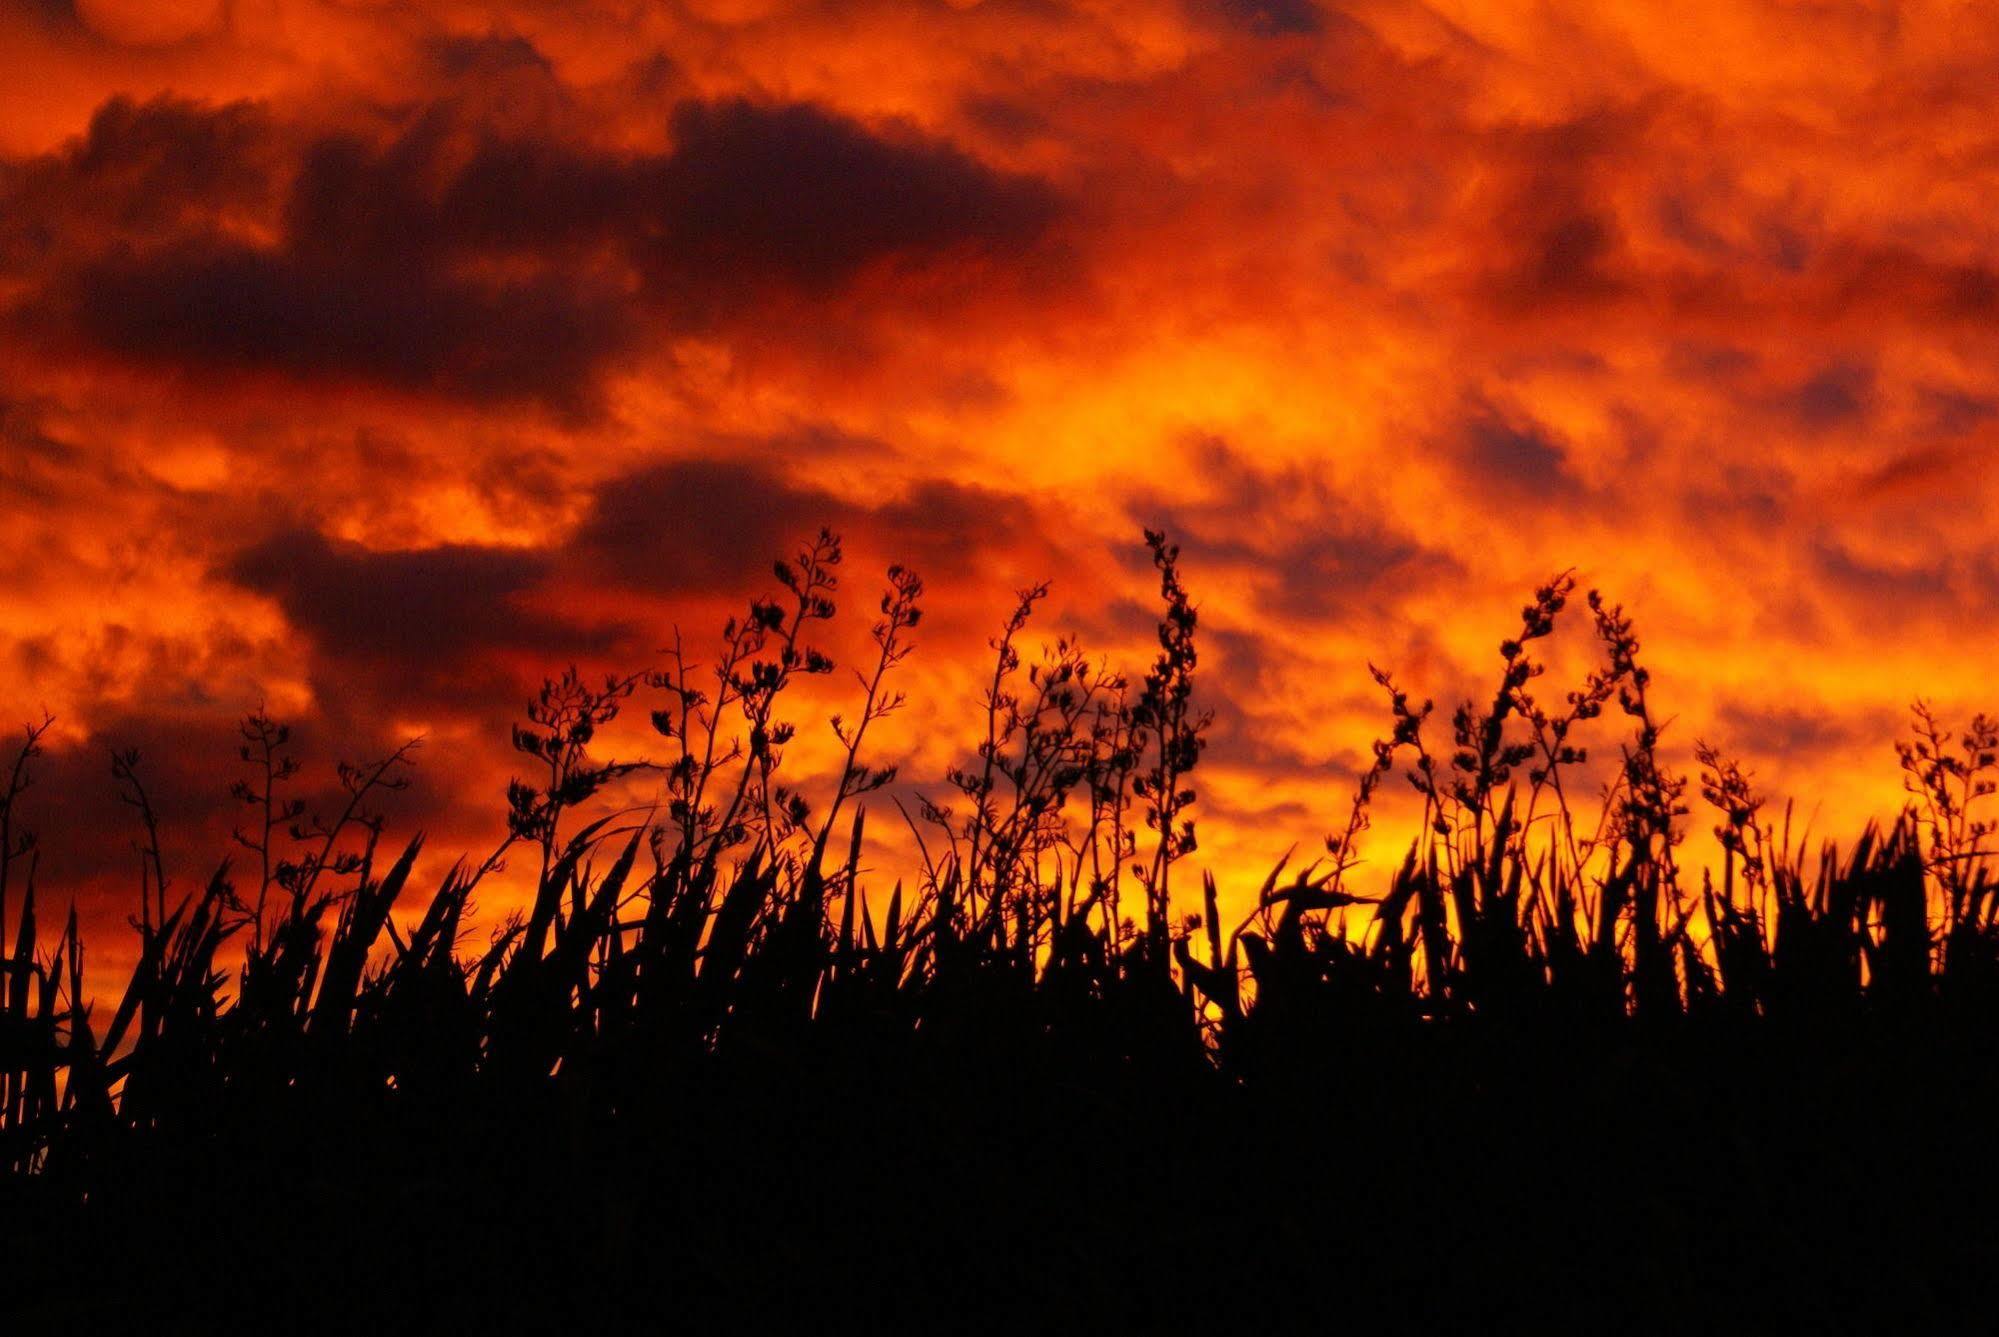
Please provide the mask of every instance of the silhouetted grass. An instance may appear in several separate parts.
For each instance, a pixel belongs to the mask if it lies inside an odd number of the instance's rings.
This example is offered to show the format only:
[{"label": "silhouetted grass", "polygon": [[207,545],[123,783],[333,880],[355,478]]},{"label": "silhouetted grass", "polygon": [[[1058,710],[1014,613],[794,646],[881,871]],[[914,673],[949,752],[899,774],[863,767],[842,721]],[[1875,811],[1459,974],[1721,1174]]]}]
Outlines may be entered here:
[{"label": "silhouetted grass", "polygon": [[[891,568],[855,713],[832,722],[845,761],[817,809],[786,783],[787,690],[834,667],[810,642],[834,610],[841,545],[825,533],[774,570],[781,592],[729,623],[705,664],[677,647],[657,673],[548,682],[513,735],[530,773],[509,788],[507,839],[484,859],[459,861],[399,929],[422,839],[389,842],[378,801],[406,781],[411,749],[339,771],[345,810],[321,820],[287,795],[289,734],[259,712],[243,723],[243,857],[174,895],[137,756],[113,758],[142,834],[138,964],[113,1008],[88,1000],[75,912],[52,934],[40,922],[25,800],[46,725],[30,730],[0,797],[1,1157],[10,1171],[5,1287],[21,1307],[100,1318],[175,1309],[288,1323],[518,1321],[537,1313],[749,1322],[816,1315],[949,1326],[1106,1310],[1130,1324],[1195,1315],[1601,1324],[1639,1317],[1845,1324],[1866,1313],[1924,1323],[1981,1314],[1997,1298],[1989,1204],[1999,929],[1984,819],[1999,738],[1982,718],[1958,740],[1924,707],[1901,754],[1911,806],[1843,851],[1810,849],[1770,822],[1741,767],[1702,745],[1697,776],[1673,775],[1630,618],[1589,594],[1602,663],[1572,690],[1548,691],[1536,652],[1576,595],[1568,574],[1539,589],[1499,652],[1495,690],[1440,723],[1381,670],[1390,727],[1320,860],[1273,867],[1240,925],[1224,924],[1214,876],[1191,879],[1196,776],[1209,723],[1196,692],[1198,621],[1170,543],[1148,534],[1162,599],[1157,659],[1128,679],[1066,641],[1030,651],[1031,589],[997,635],[981,725],[944,803],[866,806],[896,779],[867,752],[921,620],[921,580]],[[1378,886],[1354,872],[1380,786],[1401,776],[1421,802],[1422,836]],[[468,947],[473,895],[501,866],[534,870],[532,904]],[[862,886],[863,829],[891,810],[909,826],[913,865],[886,886]],[[594,744],[634,702],[650,702],[663,759],[607,760]],[[1716,815],[1721,867],[1692,878],[1679,859],[1693,784]],[[601,798],[628,777],[657,780],[660,806],[603,813]],[[1601,793],[1580,802],[1587,741],[1617,754]]]}]

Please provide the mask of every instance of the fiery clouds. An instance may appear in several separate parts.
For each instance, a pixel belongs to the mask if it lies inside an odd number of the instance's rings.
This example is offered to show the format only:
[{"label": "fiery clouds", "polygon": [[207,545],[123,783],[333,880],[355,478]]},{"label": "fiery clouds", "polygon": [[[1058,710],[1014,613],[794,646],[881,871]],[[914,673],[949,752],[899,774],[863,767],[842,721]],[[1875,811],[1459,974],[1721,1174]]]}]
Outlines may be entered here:
[{"label": "fiery clouds", "polygon": [[[1999,416],[1999,206],[1991,100],[1999,26],[1972,4],[1001,3],[577,5],[37,3],[0,10],[10,80],[0,96],[0,510],[10,536],[0,594],[0,701],[61,716],[60,767],[98,778],[102,746],[144,736],[231,757],[230,717],[264,700],[324,752],[364,752],[406,727],[430,730],[425,820],[470,845],[497,821],[505,722],[541,674],[566,662],[641,665],[681,626],[695,636],[758,587],[774,550],[825,522],[850,535],[849,601],[871,601],[871,569],[900,558],[929,577],[935,609],[912,693],[923,703],[882,739],[928,778],[952,758],[982,640],[1018,584],[1053,575],[1060,623],[1135,665],[1146,650],[1137,525],[1167,523],[1184,543],[1222,713],[1205,777],[1206,845],[1229,868],[1320,834],[1379,720],[1369,657],[1440,700],[1479,688],[1526,589],[1570,565],[1633,609],[1682,747],[1703,732],[1839,823],[1896,801],[1888,737],[1908,696],[1978,704],[1999,589],[1988,456]],[[48,873],[85,875],[109,860],[56,843]],[[226,835],[221,793],[188,808]]]}]

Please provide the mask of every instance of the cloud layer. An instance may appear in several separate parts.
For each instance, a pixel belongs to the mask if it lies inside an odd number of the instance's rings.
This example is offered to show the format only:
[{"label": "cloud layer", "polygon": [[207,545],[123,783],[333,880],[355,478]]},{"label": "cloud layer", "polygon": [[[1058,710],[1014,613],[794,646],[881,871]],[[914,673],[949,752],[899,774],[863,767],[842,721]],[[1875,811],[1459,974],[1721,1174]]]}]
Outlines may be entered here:
[{"label": "cloud layer", "polygon": [[[1888,738],[1918,691],[1961,713],[1979,705],[1999,597],[1991,450],[1999,425],[1999,129],[1988,114],[1999,22],[1959,3],[1693,4],[1662,11],[1563,3],[855,3],[724,0],[638,6],[100,3],[0,9],[0,50],[23,77],[0,94],[0,433],[0,706],[58,714],[56,766],[97,783],[104,746],[143,738],[232,758],[231,717],[265,701],[325,758],[428,730],[426,821],[470,845],[494,828],[508,719],[545,670],[648,664],[679,627],[698,637],[765,579],[770,558],[825,523],[849,534],[851,601],[866,609],[869,567],[901,559],[928,576],[936,606],[914,690],[930,702],[883,739],[931,776],[952,759],[987,634],[1020,584],[1055,577],[1057,623],[1136,663],[1146,648],[1139,524],[1171,527],[1202,603],[1219,718],[1203,844],[1231,870],[1318,835],[1379,722],[1369,659],[1439,699],[1479,688],[1526,590],[1568,566],[1633,609],[1682,745],[1705,733],[1841,823],[1898,801]],[[116,806],[45,860],[115,917]],[[190,874],[227,840],[222,793],[185,800],[208,847],[181,850]]]}]

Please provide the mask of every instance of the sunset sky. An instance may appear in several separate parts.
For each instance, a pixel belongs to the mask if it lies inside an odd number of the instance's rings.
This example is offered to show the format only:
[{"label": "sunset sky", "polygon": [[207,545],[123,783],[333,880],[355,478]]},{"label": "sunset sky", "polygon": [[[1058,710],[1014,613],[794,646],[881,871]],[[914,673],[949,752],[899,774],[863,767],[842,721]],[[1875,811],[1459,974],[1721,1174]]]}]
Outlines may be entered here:
[{"label": "sunset sky", "polygon": [[[926,793],[970,747],[986,641],[1024,583],[1055,581],[1041,627],[1143,669],[1151,594],[1140,525],[1171,532],[1200,606],[1213,741],[1199,776],[1204,860],[1239,884],[1333,828],[1383,714],[1370,659],[1441,705],[1492,687],[1497,647],[1535,583],[1568,566],[1634,613],[1678,751],[1709,737],[1832,834],[1899,802],[1892,740],[1919,692],[1959,718],[1985,705],[1999,584],[1991,446],[1999,432],[1999,16],[1981,4],[1746,0],[1643,4],[1246,0],[416,4],[295,0],[3,0],[0,55],[0,716],[58,718],[28,821],[44,830],[43,877],[111,924],[132,910],[131,820],[113,799],[107,749],[139,746],[168,815],[175,875],[200,878],[227,849],[236,716],[265,701],[316,768],[426,733],[418,782],[390,811],[442,852],[488,848],[501,829],[509,723],[545,672],[652,665],[677,626],[696,645],[770,579],[770,560],[825,523],[847,535],[846,613],[826,648],[851,661],[890,560],[926,576],[931,610],[880,752]],[[1550,653],[1572,673],[1590,662],[1581,616]],[[800,773],[832,751],[822,725],[802,720]]]}]

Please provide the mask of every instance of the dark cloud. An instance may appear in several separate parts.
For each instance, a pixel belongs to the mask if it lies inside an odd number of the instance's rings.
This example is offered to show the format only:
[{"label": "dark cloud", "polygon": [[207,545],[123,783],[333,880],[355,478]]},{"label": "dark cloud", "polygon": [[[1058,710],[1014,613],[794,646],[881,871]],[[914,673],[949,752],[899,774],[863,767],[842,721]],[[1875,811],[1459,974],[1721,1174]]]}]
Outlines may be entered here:
[{"label": "dark cloud", "polygon": [[1625,270],[1624,236],[1605,178],[1612,174],[1617,154],[1643,138],[1648,117],[1641,111],[1607,107],[1544,126],[1504,130],[1490,142],[1490,220],[1480,239],[1485,252],[1480,258],[1486,294],[1500,309],[1517,314],[1592,304],[1624,294],[1632,284]]},{"label": "dark cloud", "polygon": [[1796,215],[1796,199],[1758,200],[1729,177],[1716,181],[1711,174],[1694,186],[1686,185],[1661,191],[1655,202],[1654,215],[1662,236],[1694,251],[1698,258],[1709,263],[1766,267],[1779,276],[1794,276],[1805,271],[1818,246],[1811,219]]},{"label": "dark cloud", "polygon": [[441,664],[454,666],[477,652],[503,648],[528,649],[551,657],[588,644],[592,637],[568,621],[533,609],[522,599],[549,577],[552,561],[544,554],[509,549],[456,545],[405,551],[374,551],[308,530],[286,530],[236,555],[223,574],[238,584],[275,599],[293,626],[306,633],[321,652],[338,658],[392,664],[417,679]]},{"label": "dark cloud", "polygon": [[1326,17],[1312,0],[1220,0],[1219,9],[1230,21],[1260,35],[1271,36],[1308,36],[1323,32]]},{"label": "dark cloud", "polygon": [[1770,219],[1762,222],[1757,229],[1757,248],[1760,258],[1784,274],[1795,275],[1804,273],[1815,252],[1815,241],[1804,228],[1779,219]]},{"label": "dark cloud", "polygon": [[[67,499],[85,455],[77,447],[50,434],[42,416],[33,406],[13,401],[0,394],[0,507],[55,508]],[[13,563],[0,559],[0,573],[9,569]]]},{"label": "dark cloud", "polygon": [[1564,447],[1542,424],[1517,413],[1507,413],[1490,403],[1472,402],[1459,429],[1457,457],[1464,471],[1479,482],[1517,498],[1558,501],[1581,490],[1578,481],[1568,470]]},{"label": "dark cloud", "polygon": [[552,80],[554,71],[548,59],[532,41],[521,35],[488,32],[480,35],[458,34],[434,34],[427,36],[423,44],[427,54],[440,72],[448,76],[460,78],[528,73],[537,83]]},{"label": "dark cloud", "polygon": [[1917,392],[1918,404],[1926,415],[1928,431],[1943,437],[1957,437],[1975,430],[1999,416],[1999,397],[1967,393],[1957,389],[1922,387]]},{"label": "dark cloud", "polygon": [[1755,351],[1729,344],[1679,340],[1670,343],[1665,351],[1665,364],[1669,373],[1680,378],[1726,384],[1748,375],[1757,368],[1761,360]]},{"label": "dark cloud", "polygon": [[1864,557],[1837,541],[1823,536],[1810,549],[1815,572],[1824,587],[1840,595],[1862,609],[1883,616],[1891,615],[1906,616],[1922,605],[1933,604],[1947,596],[1950,588],[1949,574],[1942,563],[1923,563],[1903,566],[1883,564]]},{"label": "dark cloud", "polygon": [[[1898,532],[1886,548],[1870,550],[1829,533],[1818,534],[1808,547],[1810,567],[1818,589],[1869,635],[1927,635],[1958,646],[1975,642],[1992,610],[1999,605],[1999,549],[1983,539],[1961,542],[1944,551],[1909,550]],[[1919,505],[1925,519],[1948,513],[1949,501],[1939,501],[1934,489]]]},{"label": "dark cloud", "polygon": [[289,235],[300,249],[364,250],[385,256],[502,248],[537,252],[613,242],[665,282],[740,295],[746,287],[773,280],[823,292],[879,257],[917,260],[959,247],[1004,248],[1031,244],[1055,217],[1055,196],[1041,181],[994,171],[948,143],[908,133],[882,133],[810,104],[682,102],[671,118],[672,149],[662,155],[619,155],[546,139],[463,133],[440,108],[416,119],[404,133],[380,148],[350,137],[322,139],[307,152],[286,211]]},{"label": "dark cloud", "polygon": [[663,247],[671,268],[683,274],[732,274],[778,278],[815,291],[837,284],[871,261],[886,256],[923,257],[958,247],[1014,249],[1037,240],[1057,214],[1057,202],[1049,187],[1034,179],[995,172],[949,144],[908,135],[883,138],[855,122],[809,105],[766,106],[744,101],[683,104],[673,118],[674,151],[658,170]]},{"label": "dark cloud", "polygon": [[399,267],[223,243],[108,255],[72,273],[55,309],[44,305],[34,316],[75,331],[96,348],[127,357],[231,371],[370,381],[398,389],[435,391],[500,400],[534,399],[573,413],[591,406],[591,375],[634,337],[633,319],[616,293],[579,276],[548,274],[502,282],[452,277],[422,265]]},{"label": "dark cloud", "polygon": [[1862,314],[1871,322],[1888,322],[1927,330],[1943,324],[1965,326],[1982,333],[1999,321],[1999,271],[1982,258],[1942,257],[1900,244],[1872,242],[1850,237],[1828,248],[1808,273],[1814,314],[1826,319]]},{"label": "dark cloud", "polygon": [[880,526],[912,563],[931,576],[966,577],[998,554],[1041,564],[1040,574],[1053,574],[1062,563],[1060,546],[1048,523],[1031,500],[1016,494],[944,479],[926,479],[889,500],[872,506],[861,518],[863,523]]},{"label": "dark cloud", "polygon": [[972,125],[1006,143],[1017,144],[1043,136],[1052,129],[1046,112],[1020,100],[987,94],[969,95],[962,103],[961,112]]},{"label": "dark cloud", "polygon": [[[64,150],[15,169],[0,187],[2,251],[21,268],[27,295],[13,313],[16,325],[41,341],[72,342],[131,361],[222,373],[268,373],[503,401],[536,400],[573,415],[591,407],[596,372],[633,344],[640,323],[624,290],[587,266],[536,262],[504,273],[477,266],[480,237],[430,196],[443,135],[427,117],[381,148],[344,134],[311,139],[294,166],[288,132],[248,103],[214,108],[168,100],[139,106],[116,101],[99,110],[87,135]],[[243,226],[274,209],[275,238],[252,240]]]},{"label": "dark cloud", "polygon": [[1454,558],[1377,524],[1352,516],[1331,518],[1322,530],[1285,546],[1280,552],[1280,581],[1270,606],[1293,617],[1328,620],[1352,615],[1371,605],[1377,607],[1417,590],[1428,589],[1461,573],[1462,568]]},{"label": "dark cloud", "polygon": [[648,177],[657,163],[611,155],[551,138],[496,133],[486,126],[465,126],[450,106],[429,108],[384,142],[347,134],[320,137],[304,149],[283,210],[283,226],[290,247],[303,254],[364,255],[382,264],[437,264],[501,252],[575,263],[575,252],[623,238],[638,243],[646,233]]},{"label": "dark cloud", "polygon": [[73,0],[22,0],[20,7],[24,12],[34,15],[40,22],[66,32],[80,32],[84,31]]},{"label": "dark cloud", "polygon": [[930,577],[968,572],[988,547],[1036,544],[1040,526],[1030,504],[1022,498],[945,480],[920,480],[872,502],[850,499],[788,480],[771,467],[754,460],[705,458],[663,462],[611,479],[594,490],[590,507],[565,551],[565,560],[589,578],[636,590],[665,593],[742,589],[764,571],[768,559],[789,552],[823,527],[863,538],[871,548]]},{"label": "dark cloud", "polygon": [[[1447,553],[1429,547],[1329,489],[1322,477],[1307,469],[1265,469],[1229,442],[1209,435],[1189,444],[1190,463],[1206,494],[1198,503],[1161,493],[1141,494],[1131,509],[1147,526],[1162,527],[1206,561],[1254,570],[1272,577],[1259,604],[1265,611],[1292,618],[1328,621],[1387,606],[1391,589],[1398,596],[1452,578],[1460,568]],[[1128,556],[1134,569],[1148,560],[1135,545]]]},{"label": "dark cloud", "polygon": [[262,108],[246,101],[213,106],[165,97],[141,103],[118,96],[98,107],[84,133],[63,151],[17,162],[0,162],[0,263],[23,270],[108,238],[156,238],[211,230],[228,211],[259,208],[272,198],[278,156],[272,121]]},{"label": "dark cloud", "polygon": [[1694,203],[1681,191],[1669,191],[1661,194],[1656,203],[1657,221],[1664,235],[1710,258],[1726,257],[1734,250],[1729,240],[1701,217]]},{"label": "dark cloud", "polygon": [[1681,523],[1691,528],[1727,526],[1731,533],[1783,526],[1796,508],[1795,483],[1789,472],[1774,461],[1751,457],[1717,458],[1683,484],[1680,502]]},{"label": "dark cloud", "polygon": [[762,468],[729,460],[703,459],[660,463],[614,479],[595,489],[589,509],[570,542],[570,552],[592,575],[634,588],[667,592],[724,588],[743,578],[745,563],[755,562],[758,571],[769,556],[788,551],[797,539],[834,520],[841,505],[826,493],[790,485]]},{"label": "dark cloud", "polygon": [[1871,410],[1875,381],[1873,366],[1851,361],[1837,361],[1822,368],[1780,399],[1779,406],[1808,431],[1817,432],[1852,425],[1864,419]]},{"label": "dark cloud", "polygon": [[[1033,247],[1059,211],[1054,193],[1041,181],[992,170],[953,145],[900,130],[877,131],[815,106],[684,102],[672,116],[672,149],[657,155],[619,153],[482,122],[468,124],[451,101],[418,107],[394,134],[324,133],[298,139],[249,103],[213,108],[177,101],[106,104],[82,139],[0,176],[0,254],[29,294],[12,314],[31,336],[72,340],[121,358],[186,368],[361,382],[485,401],[536,401],[573,417],[592,411],[602,371],[636,349],[657,318],[708,323],[747,320],[760,295],[775,289],[824,298],[878,259],[916,266],[962,253],[984,257]],[[533,54],[502,45],[503,66],[535,68]],[[499,57],[485,45],[445,59],[488,63]],[[271,235],[253,238],[242,224],[262,216]]]},{"label": "dark cloud", "polygon": [[1801,700],[1787,702],[1724,697],[1714,705],[1714,729],[1712,739],[1726,755],[1742,757],[1745,749],[1753,749],[1755,758],[1793,760],[1827,756],[1868,744],[1879,746],[1884,760],[1890,756],[1887,743],[1899,721],[1887,712],[1857,716],[1850,710],[1838,711],[1821,702]]}]

